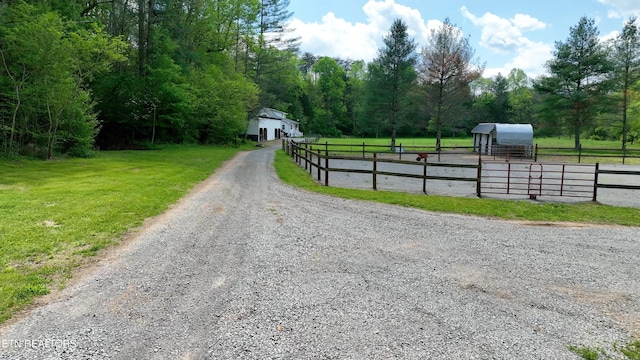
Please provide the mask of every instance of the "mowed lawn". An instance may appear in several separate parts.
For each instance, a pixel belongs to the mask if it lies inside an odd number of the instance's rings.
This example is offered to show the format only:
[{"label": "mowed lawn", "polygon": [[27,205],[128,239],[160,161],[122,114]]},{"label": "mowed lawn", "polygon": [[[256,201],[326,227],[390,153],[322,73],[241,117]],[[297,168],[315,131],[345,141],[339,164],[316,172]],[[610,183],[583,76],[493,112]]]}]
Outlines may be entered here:
[{"label": "mowed lawn", "polygon": [[6,320],[18,309],[32,302],[35,296],[46,294],[52,289],[62,287],[71,274],[72,269],[103,248],[120,240],[124,234],[142,224],[144,219],[160,214],[188,192],[193,185],[209,176],[225,161],[242,149],[233,147],[169,146],[160,150],[101,152],[94,159],[70,159],[49,161],[33,160],[0,160],[0,322]]}]

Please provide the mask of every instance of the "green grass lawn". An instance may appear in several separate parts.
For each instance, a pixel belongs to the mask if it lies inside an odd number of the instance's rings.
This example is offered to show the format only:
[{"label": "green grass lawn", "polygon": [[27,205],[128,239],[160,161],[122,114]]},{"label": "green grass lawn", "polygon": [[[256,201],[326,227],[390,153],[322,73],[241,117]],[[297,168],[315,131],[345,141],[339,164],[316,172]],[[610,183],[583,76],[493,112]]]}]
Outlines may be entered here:
[{"label": "green grass lawn", "polygon": [[100,152],[92,159],[68,159],[56,161],[22,160],[0,160],[0,269],[0,322],[6,320],[18,309],[32,302],[35,296],[48,293],[50,289],[63,286],[72,269],[108,245],[118,242],[126,232],[142,224],[143,220],[161,213],[187,193],[194,184],[210,176],[218,167],[241,149],[231,147],[169,146],[160,150],[138,151]]}]

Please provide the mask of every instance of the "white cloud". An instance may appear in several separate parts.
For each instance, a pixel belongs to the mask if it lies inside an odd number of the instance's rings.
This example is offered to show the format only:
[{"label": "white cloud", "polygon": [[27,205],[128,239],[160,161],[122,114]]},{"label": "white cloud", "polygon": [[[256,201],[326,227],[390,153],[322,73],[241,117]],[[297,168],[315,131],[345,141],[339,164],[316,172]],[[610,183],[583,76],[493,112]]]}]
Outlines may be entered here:
[{"label": "white cloud", "polygon": [[636,0],[598,0],[598,2],[604,5],[608,6],[612,8],[608,12],[608,18],[627,18],[632,15],[640,16],[640,3]]},{"label": "white cloud", "polygon": [[460,10],[465,18],[469,19],[473,24],[482,28],[480,45],[489,49],[495,52],[502,53],[516,51],[531,44],[529,40],[523,36],[522,31],[537,30],[546,28],[546,24],[528,15],[521,14],[517,14],[511,19],[502,18],[494,14],[488,12],[479,18],[473,14],[464,6]]},{"label": "white cloud", "polygon": [[297,19],[291,21],[290,26],[302,40],[301,50],[304,52],[312,52],[314,55],[356,59],[371,59],[376,56],[377,46],[375,38],[378,34],[377,29],[368,24],[356,23],[352,23],[338,18],[332,13],[328,13],[322,19],[322,23],[304,23]]},{"label": "white cloud", "polygon": [[[367,19],[363,22],[350,22],[338,17],[333,13],[326,13],[320,22],[305,23],[297,19],[291,21],[290,26],[301,39],[301,52],[309,52],[318,56],[327,56],[348,59],[371,61],[377,56],[377,51],[382,45],[382,38],[387,35],[394,19],[400,18],[407,24],[410,36],[414,38],[418,46],[418,51],[425,45],[432,29],[438,29],[443,23],[439,20],[425,20],[419,10],[398,4],[393,0],[370,0],[361,8]],[[475,25],[481,28],[480,46],[487,49],[494,54],[500,54],[502,67],[493,67],[485,69],[484,76],[490,77],[500,72],[505,76],[513,68],[523,69],[530,76],[534,77],[545,72],[544,64],[551,56],[551,45],[533,41],[523,35],[523,32],[545,29],[547,24],[526,14],[515,14],[510,20],[490,13],[477,17],[462,6],[461,13]],[[488,60],[480,58],[480,62]]]},{"label": "white cloud", "polygon": [[511,70],[515,68],[524,70],[529,77],[535,78],[547,72],[545,66],[546,62],[552,58],[552,47],[541,42],[530,42],[525,46],[524,46],[519,50],[514,58],[500,68],[486,68],[483,77],[492,77],[496,75],[500,72],[503,75],[508,74]]},{"label": "white cloud", "polygon": [[442,23],[437,20],[425,21],[422,17],[420,11],[397,3],[393,0],[369,0],[362,9],[367,19],[365,23],[349,22],[337,17],[332,13],[325,14],[320,23],[305,23],[297,19],[291,21],[290,26],[301,39],[301,51],[312,53],[319,56],[337,57],[347,59],[371,61],[377,56],[377,51],[382,45],[382,40],[388,33],[394,19],[400,18],[407,24],[409,36],[415,39],[419,46],[425,41],[431,29],[436,28]]},{"label": "white cloud", "polygon": [[516,68],[523,69],[531,78],[545,73],[545,62],[551,58],[552,45],[533,41],[523,35],[523,31],[532,31],[544,29],[548,26],[544,22],[525,14],[517,14],[511,19],[502,18],[494,14],[488,12],[479,17],[471,13],[464,5],[460,10],[463,16],[469,20],[475,25],[481,27],[480,46],[487,48],[493,53],[509,56],[514,56],[512,60],[507,62],[501,67],[486,68],[483,76],[491,77],[501,73],[505,75],[509,73],[511,69]]},{"label": "white cloud", "polygon": [[537,19],[530,16],[526,14],[516,14],[510,21],[514,24],[516,28],[529,31],[540,30],[546,28],[546,24]]}]

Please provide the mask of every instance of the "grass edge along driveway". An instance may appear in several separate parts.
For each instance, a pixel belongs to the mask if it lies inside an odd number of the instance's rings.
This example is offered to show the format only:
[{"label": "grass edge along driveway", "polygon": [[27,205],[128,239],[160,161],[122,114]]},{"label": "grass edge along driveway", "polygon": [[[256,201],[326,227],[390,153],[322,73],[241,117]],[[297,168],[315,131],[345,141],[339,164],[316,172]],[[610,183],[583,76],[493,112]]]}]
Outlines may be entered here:
[{"label": "grass edge along driveway", "polygon": [[226,161],[240,151],[255,148],[248,144],[241,148],[187,145],[181,146],[164,146],[159,150],[99,152],[93,159],[70,159],[47,161],[23,159],[12,160],[0,159],[0,324],[33,302],[36,297],[47,294],[53,289],[63,288],[75,268],[86,263],[102,249],[119,243],[125,235],[141,225],[145,219],[161,214],[182,197],[197,183],[207,178]]}]

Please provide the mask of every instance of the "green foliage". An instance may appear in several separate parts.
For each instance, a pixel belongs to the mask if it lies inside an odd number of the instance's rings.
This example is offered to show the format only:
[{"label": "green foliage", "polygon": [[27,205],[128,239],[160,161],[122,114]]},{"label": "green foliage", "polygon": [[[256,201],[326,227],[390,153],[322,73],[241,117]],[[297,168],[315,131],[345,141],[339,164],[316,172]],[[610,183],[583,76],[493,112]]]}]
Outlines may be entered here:
[{"label": "green foliage", "polygon": [[[473,65],[474,50],[470,46],[469,39],[462,36],[460,30],[446,18],[442,25],[437,29],[432,29],[426,45],[422,51],[422,60],[421,79],[424,90],[426,103],[436,134],[436,147],[439,147],[442,136],[442,132],[445,126],[455,127],[457,120],[463,118],[466,109],[465,104],[470,100],[470,84],[481,76],[482,68]],[[493,101],[495,105],[497,99]]]},{"label": "green foliage", "polygon": [[621,354],[615,356],[607,351],[598,347],[594,348],[579,346],[569,346],[569,350],[586,360],[605,360],[620,359],[622,354],[625,359],[634,360],[640,360],[640,340],[633,340],[621,347],[614,344],[614,351]]},{"label": "green foliage", "polygon": [[[415,52],[416,46],[415,41],[409,37],[407,25],[401,19],[396,19],[392,24],[389,33],[383,40],[384,46],[378,50],[378,57],[370,64],[366,87],[368,95],[366,104],[367,108],[366,113],[371,116],[374,122],[386,124],[390,129],[392,142],[391,146],[394,148],[398,125],[403,121],[403,114],[406,110],[407,106],[408,95],[415,82],[417,76],[415,68],[417,57]],[[380,127],[374,125],[374,129]]]},{"label": "green foliage", "polygon": [[628,115],[632,96],[632,89],[633,85],[640,81],[640,30],[636,23],[637,17],[630,17],[624,26],[622,31],[618,36],[614,44],[614,58],[616,78],[618,84],[617,88],[621,93],[620,99],[622,118],[621,131],[622,149],[626,148],[630,132],[632,136],[631,140],[635,140],[631,132]]},{"label": "green foliage", "polygon": [[232,139],[246,131],[247,111],[255,106],[257,100],[258,90],[255,85],[239,74],[232,72],[225,72],[214,65],[203,71],[195,73],[193,81],[195,98],[194,117],[198,123],[199,133],[199,142],[221,144]]},{"label": "green foliage", "polygon": [[598,349],[593,349],[585,347],[583,347],[569,346],[569,350],[570,350],[579,356],[586,360],[596,360],[600,359],[600,355],[604,352]]},{"label": "green foliage", "polygon": [[316,110],[316,119],[318,123],[316,128],[312,129],[313,132],[326,136],[333,136],[341,134],[336,125],[346,116],[346,107],[343,101],[346,87],[346,73],[344,69],[340,67],[335,59],[324,57],[316,62],[313,66],[313,71],[319,76],[316,85],[319,93],[320,103],[319,109]]},{"label": "green foliage", "polygon": [[93,26],[88,29],[81,29],[67,23],[57,14],[21,2],[17,2],[0,10],[0,38],[0,55],[2,62],[0,73],[7,77],[0,90],[8,101],[0,102],[0,110],[9,115],[10,121],[0,126],[0,142],[3,152],[31,154],[51,159],[55,153],[70,154],[87,154],[91,152],[98,127],[91,97],[87,87],[95,75],[109,70],[114,62],[122,60],[123,43],[104,34],[99,27]]},{"label": "green foliage", "polygon": [[613,85],[611,80],[613,67],[605,49],[598,39],[599,33],[594,20],[582,17],[577,26],[571,28],[569,38],[564,42],[557,42],[554,57],[547,65],[551,75],[541,77],[535,84],[535,88],[545,96],[543,104],[543,113],[548,121],[555,123],[564,122],[573,132],[575,143],[575,149],[579,147],[581,134],[585,127],[592,124],[598,114],[606,110],[609,105],[607,96]]}]

